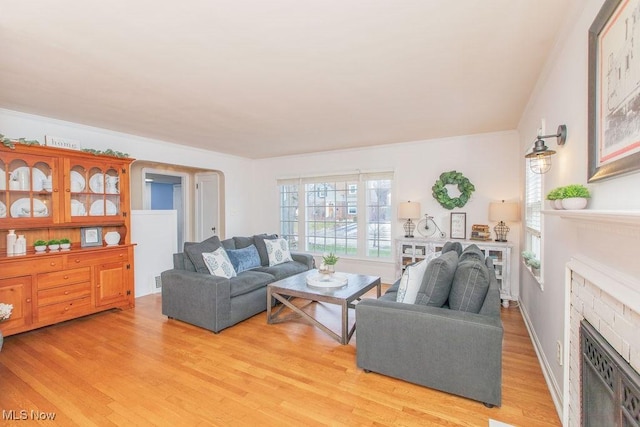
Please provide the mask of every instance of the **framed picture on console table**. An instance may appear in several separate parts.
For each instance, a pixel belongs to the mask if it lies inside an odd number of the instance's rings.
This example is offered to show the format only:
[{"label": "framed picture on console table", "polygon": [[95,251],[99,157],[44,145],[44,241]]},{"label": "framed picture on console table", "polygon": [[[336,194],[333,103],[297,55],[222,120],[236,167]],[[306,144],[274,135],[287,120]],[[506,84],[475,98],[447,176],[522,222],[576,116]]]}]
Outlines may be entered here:
[{"label": "framed picture on console table", "polygon": [[591,26],[589,30],[588,85],[588,181],[592,182],[632,172],[640,169],[640,91],[640,57],[637,44],[640,37],[640,0],[606,0]]},{"label": "framed picture on console table", "polygon": [[466,213],[458,212],[451,212],[450,231],[450,237],[453,239],[466,239]]},{"label": "framed picture on console table", "polygon": [[102,227],[86,227],[81,229],[81,247],[102,246]]}]

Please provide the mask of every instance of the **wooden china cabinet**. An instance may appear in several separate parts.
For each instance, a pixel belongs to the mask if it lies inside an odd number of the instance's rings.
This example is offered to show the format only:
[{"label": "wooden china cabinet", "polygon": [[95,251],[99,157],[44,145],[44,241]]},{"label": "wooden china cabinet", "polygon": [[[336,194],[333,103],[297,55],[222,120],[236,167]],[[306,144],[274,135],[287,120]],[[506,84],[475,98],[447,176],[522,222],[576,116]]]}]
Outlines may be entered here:
[{"label": "wooden china cabinet", "polygon": [[[0,331],[6,336],[114,308],[134,307],[134,272],[133,245],[130,241],[130,215],[129,172],[132,159],[100,155],[52,147],[16,144],[14,149],[0,145],[0,302],[13,304],[13,311],[9,320],[0,323]],[[25,236],[27,243],[26,255],[8,255],[6,237],[10,230]],[[36,240],[47,240],[69,238],[72,243],[70,249],[36,252],[33,245]],[[120,234],[120,243],[109,246],[100,238],[113,230]],[[90,230],[97,241],[84,239],[85,245],[81,245],[83,229]]]}]

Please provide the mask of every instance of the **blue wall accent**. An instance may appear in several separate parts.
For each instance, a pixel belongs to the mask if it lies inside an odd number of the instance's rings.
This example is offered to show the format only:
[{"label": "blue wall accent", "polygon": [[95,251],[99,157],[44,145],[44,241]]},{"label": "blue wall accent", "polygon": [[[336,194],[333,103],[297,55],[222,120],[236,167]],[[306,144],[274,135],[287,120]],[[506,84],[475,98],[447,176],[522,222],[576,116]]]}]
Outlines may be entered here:
[{"label": "blue wall accent", "polygon": [[173,209],[173,184],[151,183],[151,210],[169,210]]}]

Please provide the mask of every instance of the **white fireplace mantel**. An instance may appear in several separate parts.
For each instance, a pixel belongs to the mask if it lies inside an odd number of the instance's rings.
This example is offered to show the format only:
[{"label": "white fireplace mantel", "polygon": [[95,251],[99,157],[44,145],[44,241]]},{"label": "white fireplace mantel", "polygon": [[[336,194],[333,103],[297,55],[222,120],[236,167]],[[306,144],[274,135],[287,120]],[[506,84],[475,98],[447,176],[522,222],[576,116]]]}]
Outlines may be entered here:
[{"label": "white fireplace mantel", "polygon": [[[640,283],[637,265],[630,250],[636,246],[640,235],[640,210],[607,210],[586,209],[582,210],[543,210],[544,219],[555,226],[578,228],[575,249],[579,253],[572,253],[565,270],[565,311],[563,349],[563,375],[562,420],[565,426],[578,426],[580,422],[580,408],[579,379],[579,349],[577,331],[572,325],[581,318],[599,319],[594,323],[605,328],[603,335],[608,337],[621,331],[631,331],[632,337],[637,327],[636,317],[629,314],[640,310]],[[629,361],[638,354],[637,350],[637,338],[628,338],[628,332],[625,337],[615,341],[624,353],[630,356]],[[622,257],[615,253],[616,250],[625,251]]]},{"label": "white fireplace mantel", "polygon": [[640,236],[640,211],[608,210],[597,210],[585,209],[583,210],[545,210],[541,212],[545,215],[556,216],[573,222],[581,227],[595,229],[627,235]]}]

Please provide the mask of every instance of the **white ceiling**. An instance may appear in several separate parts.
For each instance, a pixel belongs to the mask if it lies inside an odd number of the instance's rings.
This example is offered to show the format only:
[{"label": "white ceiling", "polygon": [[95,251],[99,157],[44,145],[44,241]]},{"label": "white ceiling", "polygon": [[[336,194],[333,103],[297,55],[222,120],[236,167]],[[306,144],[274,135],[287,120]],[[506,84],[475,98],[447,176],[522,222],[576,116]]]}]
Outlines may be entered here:
[{"label": "white ceiling", "polygon": [[515,129],[572,0],[55,0],[0,0],[0,107],[251,158],[258,158]]}]

